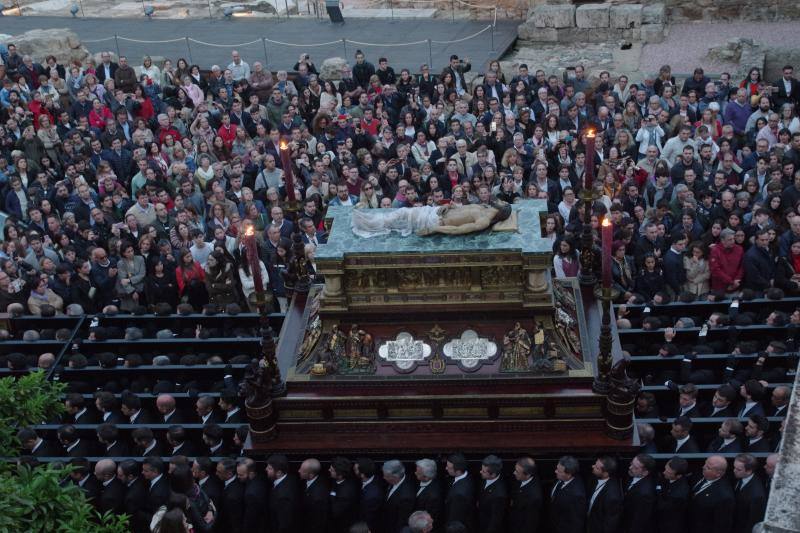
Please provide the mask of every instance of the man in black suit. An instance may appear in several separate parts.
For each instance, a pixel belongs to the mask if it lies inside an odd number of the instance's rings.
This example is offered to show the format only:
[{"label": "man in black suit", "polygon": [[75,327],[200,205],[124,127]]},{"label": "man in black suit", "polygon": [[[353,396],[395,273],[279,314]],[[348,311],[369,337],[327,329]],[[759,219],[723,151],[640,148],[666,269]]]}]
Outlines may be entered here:
[{"label": "man in black suit", "polygon": [[745,448],[748,453],[767,453],[772,451],[771,446],[768,440],[765,436],[769,429],[769,422],[767,418],[762,415],[755,414],[748,416],[744,430],[745,436]]},{"label": "man in black suit", "polygon": [[57,455],[66,455],[70,457],[85,457],[93,455],[93,448],[91,443],[78,437],[77,429],[72,425],[61,425],[57,431],[57,438],[64,448],[66,452],[62,452]]},{"label": "man in black suit", "polygon": [[667,448],[664,452],[675,454],[681,453],[682,454],[699,453],[700,449],[696,442],[690,434],[692,426],[691,419],[685,416],[680,416],[673,421]]},{"label": "man in black suit", "polygon": [[268,524],[267,509],[265,504],[268,500],[268,484],[266,478],[258,472],[255,461],[248,457],[239,457],[237,461],[236,471],[239,482],[245,484],[244,497],[244,512],[242,526],[243,531],[255,533],[266,533]]},{"label": "man in black suit", "polygon": [[235,391],[227,391],[219,398],[219,406],[224,414],[224,418],[222,423],[231,424],[242,424],[246,422],[245,417],[238,404],[238,398]]},{"label": "man in black suit", "polygon": [[786,103],[796,105],[800,100],[800,83],[793,75],[793,67],[790,65],[785,65],[782,70],[782,77],[772,84],[778,89],[774,96],[776,108],[780,108]]},{"label": "man in black suit", "polygon": [[156,418],[146,410],[142,408],[141,399],[133,393],[126,394],[123,394],[121,401],[121,412],[129,420],[125,423],[136,424],[152,424],[157,422]]},{"label": "man in black suit", "polygon": [[332,483],[329,494],[330,518],[332,531],[335,533],[340,531],[347,532],[356,519],[358,511],[358,487],[356,482],[351,478],[352,464],[348,459],[341,457],[334,457],[328,470]]},{"label": "man in black suit", "polygon": [[123,503],[123,511],[130,516],[130,527],[134,533],[150,533],[149,523],[145,509],[147,502],[147,489],[145,481],[140,475],[140,466],[135,460],[125,460],[118,465],[117,472],[117,477],[123,484],[126,490]]},{"label": "man in black suit", "polygon": [[188,440],[188,436],[184,427],[180,425],[173,425],[168,428],[166,435],[167,447],[164,451],[166,456],[173,456],[181,455],[191,457],[198,455],[196,447],[192,441]]},{"label": "man in black suit", "polygon": [[118,67],[118,64],[112,61],[110,52],[101,52],[101,60],[96,69],[96,76],[98,81],[101,85],[105,83],[105,81],[109,79],[113,80]]},{"label": "man in black suit", "polygon": [[587,523],[587,533],[613,533],[618,532],[621,524],[623,497],[619,481],[616,477],[611,476],[617,472],[617,461],[609,456],[604,456],[597,459],[592,468],[592,473],[595,479],[593,486],[590,486],[591,496],[589,497]]},{"label": "man in black suit", "polygon": [[97,439],[101,446],[101,450],[106,457],[126,457],[131,455],[129,445],[120,438],[119,431],[116,425],[105,423],[99,425],[96,431]]},{"label": "man in black suit", "polygon": [[216,475],[216,468],[212,461],[207,457],[197,457],[192,464],[192,474],[198,485],[214,503],[217,508],[221,505],[222,499],[222,483]]},{"label": "man in black suit", "polygon": [[517,460],[514,470],[514,476],[518,484],[510,493],[510,506],[508,514],[508,531],[518,533],[538,533],[543,501],[541,484],[536,474],[536,465],[533,459],[529,457],[523,457]]},{"label": "man in black suit", "polygon": [[240,533],[244,531],[243,526],[245,506],[245,486],[237,479],[237,469],[236,460],[229,458],[224,458],[216,464],[216,474],[223,484],[222,498],[216,521],[217,530],[235,533]]},{"label": "man in black suit", "polygon": [[737,416],[734,406],[737,397],[737,393],[734,387],[729,384],[722,384],[715,392],[711,405],[711,409],[707,414],[708,417],[723,418],[729,418]]},{"label": "man in black suit", "polygon": [[441,489],[437,476],[437,467],[436,462],[430,459],[422,459],[415,462],[416,469],[415,474],[419,484],[416,494],[414,509],[416,511],[426,511],[433,520],[434,528],[436,531],[442,529],[443,503]]},{"label": "man in black suit", "polygon": [[683,261],[684,253],[689,241],[688,236],[684,233],[679,231],[678,233],[673,233],[670,238],[670,247],[664,255],[662,259],[662,271],[666,286],[671,291],[674,296],[680,293],[682,285],[686,282],[686,271],[683,267]]},{"label": "man in black suit", "polygon": [[505,529],[506,506],[508,499],[508,493],[505,481],[502,477],[502,460],[494,455],[489,455],[483,459],[480,473],[483,483],[478,496],[478,514],[480,531],[490,533],[502,533]]},{"label": "man in black suit", "polygon": [[312,457],[303,461],[298,471],[301,482],[302,495],[300,499],[300,512],[299,516],[300,530],[312,532],[316,531],[325,532],[329,517],[329,489],[327,481],[320,477],[321,467],[320,461]]},{"label": "man in black suit", "polygon": [[688,383],[678,388],[679,396],[679,402],[678,409],[676,413],[676,417],[685,416],[683,417],[695,418],[703,416],[703,410],[697,400],[698,394],[698,390],[694,384]]},{"label": "man in black suit", "polygon": [[367,524],[371,531],[378,531],[380,526],[380,514],[385,494],[384,488],[382,482],[375,475],[376,468],[373,460],[368,458],[358,458],[353,466],[354,472],[361,484],[358,510],[359,514],[359,519]]},{"label": "man in black suit", "polygon": [[735,512],[733,524],[733,533],[751,533],[754,525],[763,520],[767,501],[766,491],[761,481],[755,474],[759,462],[752,454],[739,454],[735,459],[733,465],[733,474],[737,481],[734,488],[735,504]]},{"label": "man in black suit", "polygon": [[740,396],[744,399],[745,404],[741,409],[738,416],[741,420],[753,414],[764,416],[765,412],[763,407],[760,402],[764,395],[764,386],[757,380],[750,379],[740,386]]},{"label": "man in black suit", "polygon": [[692,487],[692,494],[689,505],[688,521],[691,533],[727,533],[732,530],[735,501],[733,491],[728,482],[724,477],[728,466],[725,457],[714,455],[707,458],[703,467],[701,480]]},{"label": "man in black suit", "polygon": [[95,476],[99,481],[101,485],[101,492],[99,500],[98,509],[101,513],[107,512],[111,512],[115,514],[120,514],[124,512],[126,489],[125,485],[117,477],[117,464],[112,460],[108,459],[104,459],[97,462],[95,466]]},{"label": "man in black suit", "polygon": [[659,488],[655,509],[655,519],[658,533],[686,533],[686,517],[690,494],[690,488],[686,476],[688,469],[688,462],[683,458],[676,456],[668,461],[664,469],[664,481]]},{"label": "man in black suit", "polygon": [[741,439],[744,430],[743,426],[739,420],[735,418],[728,418],[722,422],[718,431],[718,435],[710,444],[707,449],[707,452],[714,453],[738,453],[742,451],[742,444]]},{"label": "man in black suit", "polygon": [[775,417],[785,417],[787,413],[789,400],[791,395],[791,389],[786,386],[778,386],[773,389],[771,396],[771,406],[766,416]]},{"label": "man in black suit", "polygon": [[58,457],[63,455],[63,448],[60,444],[43,439],[39,437],[35,430],[31,428],[23,428],[17,432],[17,437],[22,446],[22,455],[29,455],[35,457]]},{"label": "man in black suit", "polygon": [[175,398],[169,394],[160,394],[156,400],[156,405],[159,415],[159,419],[158,423],[169,424],[184,424],[189,422],[189,421],[181,410],[177,409]]},{"label": "man in black suit", "polygon": [[95,405],[101,417],[100,421],[104,423],[123,424],[129,423],[129,420],[117,410],[117,402],[115,397],[112,393],[105,391],[100,391],[95,394]]},{"label": "man in black suit", "polygon": [[215,409],[216,402],[213,397],[206,395],[200,395],[196,401],[195,408],[196,413],[199,420],[192,421],[195,423],[209,424],[214,423],[221,423],[224,419],[224,415],[219,410]]},{"label": "man in black suit", "polygon": [[562,533],[584,533],[587,505],[585,490],[582,481],[578,478],[579,466],[578,460],[571,456],[563,456],[559,460],[555,470],[557,481],[550,493],[549,517],[550,531]]},{"label": "man in black suit", "polygon": [[211,457],[223,457],[229,455],[229,451],[224,441],[224,432],[220,425],[215,423],[210,423],[203,426],[202,437],[203,443],[207,448],[207,455]]},{"label": "man in black suit", "polygon": [[446,460],[446,473],[453,478],[448,492],[445,498],[445,506],[444,510],[445,524],[453,522],[461,522],[469,532],[474,526],[475,494],[475,488],[472,480],[467,471],[468,464],[465,457],[461,454],[452,454]]},{"label": "man in black suit", "polygon": [[650,533],[652,529],[652,518],[656,497],[656,483],[654,478],[656,471],[656,464],[654,459],[646,454],[638,454],[631,462],[628,469],[628,473],[631,479],[625,487],[623,505],[622,529],[623,533]]},{"label": "man in black suit", "polygon": [[101,487],[100,483],[92,473],[89,467],[89,462],[83,458],[75,458],[69,462],[73,469],[69,475],[73,484],[81,488],[85,494],[88,501],[97,509],[100,503]]},{"label": "man in black suit", "polygon": [[160,457],[148,456],[143,460],[142,469],[142,476],[147,483],[147,487],[148,493],[145,508],[148,515],[150,518],[162,505],[166,505],[169,498],[170,492],[169,482],[165,476],[166,470],[166,466]]},{"label": "man in black suit", "polygon": [[295,516],[298,503],[298,493],[295,479],[288,475],[289,469],[288,459],[283,455],[274,454],[268,458],[266,470],[267,476],[272,482],[272,487],[269,498],[269,513],[270,533],[293,533],[295,529]]},{"label": "man in black suit", "polygon": [[65,411],[66,413],[65,422],[73,424],[96,424],[100,422],[100,416],[94,409],[87,405],[82,395],[78,393],[69,393],[65,400]]},{"label": "man in black suit", "polygon": [[389,488],[383,510],[383,533],[400,533],[407,524],[409,517],[413,511],[415,500],[415,492],[411,479],[407,478],[405,468],[399,460],[389,460],[383,464],[382,469],[383,477]]},{"label": "man in black suit", "polygon": [[559,118],[558,125],[559,130],[567,130],[573,137],[577,137],[578,132],[580,132],[584,125],[584,122],[581,118],[578,111],[578,107],[574,104],[570,104],[565,115]]},{"label": "man in black suit", "polygon": [[143,457],[162,457],[164,454],[161,444],[155,438],[152,430],[147,427],[141,427],[134,429],[131,433],[131,437],[137,449],[137,454]]}]

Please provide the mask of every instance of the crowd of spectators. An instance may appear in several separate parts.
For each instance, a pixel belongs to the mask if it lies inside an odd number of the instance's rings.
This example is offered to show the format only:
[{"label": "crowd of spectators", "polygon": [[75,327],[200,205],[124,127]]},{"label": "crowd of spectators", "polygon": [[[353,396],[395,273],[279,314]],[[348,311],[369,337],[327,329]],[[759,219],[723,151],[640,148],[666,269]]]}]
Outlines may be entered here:
[{"label": "crowd of spectators", "polygon": [[[800,85],[787,65],[781,79],[768,84],[754,68],[745,80],[709,79],[700,68],[679,84],[667,66],[637,82],[605,72],[590,80],[581,64],[561,77],[521,65],[512,73],[493,60],[478,79],[468,82],[471,63],[454,55],[440,74],[427,67],[394,69],[384,57],[374,66],[360,50],[335,80],[322,80],[309,55],[303,54],[291,72],[273,73],[233,51],[230,65],[205,70],[182,59],[157,65],[147,56],[138,67],[104,52],[99,63],[60,65],[55,57],[30,58],[10,44],[0,51],[0,192],[7,215],[0,250],[0,311],[43,316],[123,313],[169,315],[253,308],[254,278],[241,237],[253,226],[257,235],[259,268],[279,311],[287,307],[282,274],[295,252],[290,237],[299,232],[310,273],[315,274],[315,247],[327,241],[323,215],[330,204],[372,209],[438,204],[454,206],[536,198],[547,202],[542,235],[553,243],[555,276],[570,277],[580,274],[578,256],[584,211],[589,208],[596,246],[601,218],[609,217],[614,226],[612,273],[618,302],[634,306],[800,295]],[[763,488],[754,454],[776,450],[764,412],[726,413],[719,435],[726,445],[739,442],[732,475],[744,483],[728,484],[726,460],[712,455],[681,504],[661,517],[652,456],[637,456],[623,487],[614,460],[603,456],[592,470],[594,482],[584,487],[574,458],[562,458],[556,470],[557,481],[532,508],[510,503],[538,482],[533,459],[519,459],[508,487],[495,456],[483,460],[480,483],[471,483],[466,501],[454,489],[469,474],[462,456],[448,458],[449,491],[430,509],[417,503],[436,475],[436,462],[417,461],[415,486],[399,461],[384,462],[381,474],[370,460],[334,460],[324,481],[316,458],[299,468],[306,487],[296,485],[285,458],[276,456],[267,461],[268,480],[240,453],[247,427],[228,432],[225,424],[242,424],[236,397],[224,382],[205,381],[188,390],[196,415],[176,416],[176,389],[164,390],[138,376],[117,386],[72,390],[65,402],[69,415],[52,440],[27,427],[18,434],[27,455],[72,457],[76,470],[69,476],[108,510],[132,513],[136,531],[186,531],[186,521],[196,530],[263,531],[347,531],[360,516],[372,532],[461,530],[502,531],[492,524],[508,522],[509,531],[532,531],[544,505],[544,531],[582,531],[598,512],[613,531],[646,531],[667,518],[677,520],[676,532],[706,530],[708,512],[692,494],[721,490],[720,532],[752,523],[758,497],[741,491],[744,485]],[[92,355],[74,354],[65,361],[69,368],[247,363],[178,353],[114,355],[103,352]],[[766,399],[762,374],[706,378],[720,386],[708,411],[718,417],[718,403],[741,401],[746,408]],[[671,430],[676,454],[691,437],[691,380],[667,376],[682,399]],[[209,337],[204,329],[114,332],[93,324],[92,341]],[[645,317],[641,329],[666,330],[656,349],[667,356],[693,351],[674,343],[675,331],[695,325],[689,316],[674,321]],[[685,459],[669,460],[663,478],[670,488],[689,474]],[[5,357],[8,368],[54,365],[49,353],[30,360],[18,353]],[[280,143],[287,142],[295,191],[287,191]],[[591,206],[580,200],[588,165],[595,169]],[[596,157],[586,161],[586,131],[596,131]],[[795,315],[757,317],[777,328],[795,320]],[[96,439],[82,438],[76,424],[96,424]],[[141,391],[156,393],[155,411],[142,406]],[[322,516],[335,526],[316,529],[301,525]],[[656,402],[642,396],[636,408],[652,415]],[[646,484],[647,497],[628,505],[627,498]],[[91,469],[82,456],[108,455]],[[141,423],[145,426],[121,434],[118,424]],[[620,313],[620,330],[632,327],[632,318]],[[596,508],[599,493],[619,496]],[[143,464],[112,459],[129,456],[145,457]],[[170,429],[153,433],[145,418]],[[777,386],[774,395],[786,401],[788,390]],[[186,424],[203,426],[188,438]],[[710,328],[726,321],[706,316]],[[229,330],[218,337],[247,336]]]}]

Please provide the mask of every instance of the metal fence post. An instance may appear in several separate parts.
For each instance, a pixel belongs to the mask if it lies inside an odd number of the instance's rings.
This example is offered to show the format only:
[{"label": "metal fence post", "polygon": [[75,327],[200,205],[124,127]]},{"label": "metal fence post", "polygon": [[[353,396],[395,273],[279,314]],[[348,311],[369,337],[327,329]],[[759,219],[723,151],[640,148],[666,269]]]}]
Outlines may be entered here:
[{"label": "metal fence post", "polygon": [[120,54],[120,50],[119,45],[118,36],[116,33],[114,36],[115,46],[117,54],[117,58],[119,61]]},{"label": "metal fence post", "polygon": [[194,63],[192,56],[192,53],[189,38],[188,36],[185,36],[185,40],[189,59],[189,63],[192,64]]},{"label": "metal fence post", "polygon": [[343,38],[342,41],[344,54],[343,58],[344,57],[346,60],[347,56],[346,39]]},{"label": "metal fence post", "polygon": [[452,21],[455,21],[455,0],[451,0],[451,7]]},{"label": "metal fence post", "polygon": [[431,71],[433,71],[432,54],[432,41],[429,37],[429,39],[427,39],[429,51],[429,67]]},{"label": "metal fence post", "polygon": [[268,68],[268,57],[266,40],[265,36],[261,38],[265,57],[265,68]]},{"label": "metal fence post", "polygon": [[390,8],[391,19],[392,21],[394,20],[393,5],[393,0],[389,0]]}]

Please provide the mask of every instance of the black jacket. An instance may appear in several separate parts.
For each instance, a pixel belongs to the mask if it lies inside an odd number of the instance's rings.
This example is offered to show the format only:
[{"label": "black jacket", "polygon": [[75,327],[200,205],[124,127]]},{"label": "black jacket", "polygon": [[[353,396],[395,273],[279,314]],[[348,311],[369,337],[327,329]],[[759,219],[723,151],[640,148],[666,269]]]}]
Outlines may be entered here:
[{"label": "black jacket", "polygon": [[769,252],[753,244],[745,253],[743,261],[744,267],[744,279],[741,287],[752,289],[756,291],[763,291],[770,287],[770,280],[774,278],[775,268],[775,263]]},{"label": "black jacket", "polygon": [[306,487],[306,481],[301,481],[301,485],[304,489],[300,501],[300,511],[299,518],[301,531],[311,533],[325,533],[328,524],[330,504],[329,499],[329,486],[326,480],[318,476],[311,485]]},{"label": "black jacket", "polygon": [[150,533],[148,514],[145,509],[147,502],[147,482],[142,477],[138,477],[127,489],[124,498],[124,512],[131,517],[130,522],[131,528],[134,533]]},{"label": "black jacket", "polygon": [[551,496],[549,510],[550,531],[562,533],[584,533],[587,510],[587,498],[582,480],[576,477],[560,488],[551,490]]},{"label": "black jacket", "polygon": [[475,498],[475,491],[471,476],[467,475],[466,477],[451,485],[449,490],[445,499],[445,523],[456,521],[460,522],[466,526],[469,531],[473,528],[474,520]]},{"label": "black jacket", "polygon": [[129,446],[124,442],[120,440],[115,441],[110,448],[104,446],[104,455],[107,457],[126,457],[131,455]]},{"label": "black jacket", "polygon": [[243,531],[250,533],[265,533],[267,530],[268,520],[266,503],[269,497],[268,480],[261,475],[257,475],[254,479],[250,479],[245,483],[244,498],[244,502]]},{"label": "black jacket", "polygon": [[596,496],[593,505],[591,501],[592,496],[597,485],[597,480],[587,491],[587,499],[590,507],[587,518],[587,533],[615,533],[619,531],[622,517],[622,511],[623,497],[620,485],[618,480],[613,478],[609,478]]},{"label": "black jacket", "polygon": [[387,498],[385,501],[383,511],[383,533],[400,533],[404,527],[408,524],[408,519],[414,509],[415,497],[416,492],[410,478],[407,475],[390,496],[391,486],[387,494]]},{"label": "black jacket", "polygon": [[623,533],[652,533],[652,521],[653,511],[656,499],[656,484],[652,476],[648,475],[640,480],[632,486],[628,482],[624,495],[622,526]]},{"label": "black jacket", "polygon": [[501,476],[486,488],[486,481],[483,482],[484,486],[479,492],[478,499],[478,514],[480,531],[487,533],[502,533],[505,529],[506,510],[508,499],[508,493],[504,478]]},{"label": "black jacket", "polygon": [[738,482],[734,489],[735,503],[735,511],[733,529],[734,533],[751,533],[754,525],[763,520],[767,501],[766,491],[760,478],[754,476],[750,481],[739,490],[736,489]]},{"label": "black jacket", "polygon": [[360,490],[360,497],[358,509],[359,516],[359,520],[366,522],[371,531],[379,531],[381,516],[381,510],[385,496],[385,491],[377,477]]},{"label": "black jacket", "polygon": [[707,449],[708,453],[741,453],[743,449],[741,439],[737,438],[727,445],[724,444],[724,440],[719,436],[712,440]]},{"label": "black jacket", "polygon": [[42,439],[42,443],[33,451],[29,453],[23,453],[23,455],[31,455],[34,457],[61,457],[64,453],[64,448],[60,443],[51,441],[46,439]]},{"label": "black jacket", "polygon": [[334,533],[341,531],[346,533],[355,521],[358,511],[358,489],[357,482],[351,479],[346,479],[339,483],[333,482],[330,489],[329,503],[330,507],[330,522]]},{"label": "black jacket", "polygon": [[692,489],[689,505],[688,521],[691,533],[730,533],[732,529],[735,504],[735,499],[733,491],[726,479],[722,478],[717,480],[703,490],[698,492],[703,481],[698,482]]},{"label": "black jacket", "polygon": [[218,530],[233,533],[239,533],[245,531],[243,527],[245,507],[245,485],[240,482],[236,477],[226,487],[223,481],[223,488],[221,504],[218,510],[216,522]]},{"label": "black jacket", "polygon": [[114,478],[105,487],[101,482],[101,492],[98,504],[98,510],[102,513],[107,512],[111,512],[115,514],[122,514],[125,510],[125,506],[126,488],[120,480]]},{"label": "black jacket", "polygon": [[270,493],[269,502],[269,515],[270,529],[271,533],[292,533],[296,531],[295,524],[295,514],[298,503],[298,493],[296,480],[292,477],[287,475],[277,486],[273,486]]},{"label": "black jacket", "polygon": [[508,531],[518,533],[536,533],[540,530],[539,526],[540,522],[543,503],[542,488],[539,478],[533,478],[523,487],[517,486],[511,491],[508,516]]},{"label": "black jacket", "polygon": [[145,480],[145,487],[147,491],[146,509],[151,517],[162,505],[166,505],[169,498],[170,492],[169,482],[166,473],[154,484],[150,481]]},{"label": "black jacket", "polygon": [[433,519],[434,529],[437,530],[442,526],[443,510],[443,500],[441,486],[437,479],[433,479],[427,486],[418,490],[415,501],[414,510],[417,511],[419,510],[428,512]]},{"label": "black jacket", "polygon": [[671,483],[665,479],[661,485],[657,497],[655,509],[655,521],[658,533],[685,533],[687,529],[686,525],[687,511],[690,495],[690,487],[685,477],[681,478]]}]

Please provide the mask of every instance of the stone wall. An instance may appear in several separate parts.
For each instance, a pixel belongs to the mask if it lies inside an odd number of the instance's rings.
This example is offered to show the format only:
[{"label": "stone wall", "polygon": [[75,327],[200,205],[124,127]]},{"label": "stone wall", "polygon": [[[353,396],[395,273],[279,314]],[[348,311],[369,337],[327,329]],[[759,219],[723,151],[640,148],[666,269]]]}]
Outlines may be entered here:
[{"label": "stone wall", "polygon": [[664,0],[666,7],[669,22],[702,21],[734,21],[738,20],[757,21],[774,21],[800,19],[800,3],[796,0]]},{"label": "stone wall", "polygon": [[582,4],[578,6],[568,3],[538,5],[530,11],[528,20],[518,27],[519,38],[526,41],[555,43],[560,42],[603,42],[624,40],[648,42],[663,42],[666,30],[666,12],[665,5],[661,3],[646,5],[639,3],[615,3]]}]

